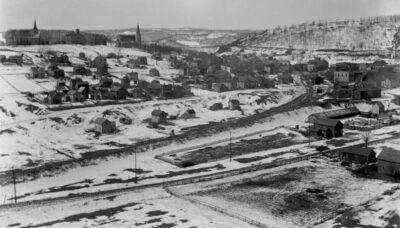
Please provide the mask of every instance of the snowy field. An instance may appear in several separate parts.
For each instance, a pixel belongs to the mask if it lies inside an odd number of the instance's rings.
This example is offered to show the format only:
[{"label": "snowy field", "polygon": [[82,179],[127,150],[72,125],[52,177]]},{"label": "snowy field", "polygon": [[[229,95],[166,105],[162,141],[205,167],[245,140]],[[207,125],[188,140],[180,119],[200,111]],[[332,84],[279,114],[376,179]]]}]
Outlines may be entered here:
[{"label": "snowy field", "polygon": [[143,228],[160,227],[172,227],[176,228],[199,227],[222,228],[241,227],[245,228],[252,227],[246,223],[223,214],[218,213],[206,207],[192,204],[184,200],[170,196],[163,189],[156,188],[128,194],[111,196],[92,200],[84,200],[76,202],[65,202],[55,205],[45,206],[41,206],[40,209],[29,207],[21,211],[13,209],[0,211],[1,224],[5,227],[38,227],[40,226],[63,227],[138,227]]},{"label": "snowy field", "polygon": [[[12,167],[32,167],[48,161],[78,158],[85,152],[104,149],[117,148],[148,139],[169,136],[171,132],[182,133],[184,129],[198,125],[251,115],[258,111],[265,110],[288,102],[305,91],[302,87],[292,85],[273,89],[246,90],[218,93],[193,88],[194,97],[162,101],[154,101],[129,105],[121,105],[87,108],[54,112],[48,111],[45,105],[30,100],[24,95],[17,93],[29,91],[36,94],[53,89],[57,80],[51,78],[30,80],[24,76],[29,70],[29,66],[13,66],[0,66],[1,93],[0,91],[0,121],[2,125],[0,132],[0,144],[2,148],[0,159],[0,170],[6,170]],[[122,66],[127,60],[127,56],[149,56],[149,54],[130,48],[118,48],[108,46],[53,45],[51,46],[24,46],[12,47],[16,52],[26,54],[34,63],[40,63],[44,60],[38,57],[39,53],[48,50],[54,50],[66,53],[71,60],[77,59],[79,53],[84,52],[90,57],[111,52],[123,54],[122,64],[114,59],[107,59],[111,73],[117,77],[115,81],[133,70]],[[150,82],[156,79],[163,83],[171,84],[173,78],[178,76],[177,70],[170,67],[167,61],[158,61],[148,58],[148,69],[135,69],[139,74],[139,78]],[[179,119],[171,121],[161,129],[152,129],[147,127],[151,113],[155,108],[159,108],[174,116],[178,116],[188,109],[194,109],[196,113],[196,119]],[[98,117],[102,117],[106,111],[106,118],[117,122],[119,133],[111,135],[97,135],[92,132],[93,127],[92,120]],[[231,111],[227,109],[229,98],[238,98],[241,104],[242,111]],[[218,111],[211,111],[207,108],[215,102],[222,102],[226,109]],[[148,75],[149,68],[156,68],[161,72],[161,77],[153,77]],[[134,120],[132,125],[124,125],[119,122],[120,117],[128,117]],[[82,77],[92,83],[98,82],[90,77]],[[68,73],[72,71],[72,67],[61,67]]]},{"label": "snowy field", "polygon": [[[397,183],[376,179],[369,179],[362,177],[358,177],[339,165],[337,161],[331,161],[327,158],[317,159],[243,175],[239,178],[235,177],[190,185],[174,187],[172,190],[181,195],[185,195],[189,198],[221,207],[233,213],[237,213],[250,218],[256,218],[261,222],[276,227],[312,227],[326,217],[333,216],[341,209],[356,206],[383,194],[383,192],[393,187]],[[319,193],[312,193],[312,190],[319,190]]]},{"label": "snowy field", "polygon": [[[331,144],[328,145],[326,140],[313,142],[311,147],[306,143],[302,143],[297,145],[261,151],[256,153],[235,157],[233,161],[229,161],[229,158],[221,160],[198,165],[186,169],[182,169],[170,164],[154,158],[156,155],[196,147],[200,148],[208,146],[210,142],[215,142],[220,143],[225,140],[225,143],[229,141],[229,132],[222,132],[212,136],[202,138],[181,144],[177,143],[164,147],[137,154],[139,184],[146,184],[160,182],[168,180],[177,179],[204,174],[239,168],[255,164],[271,162],[281,159],[290,158],[309,153],[315,152],[315,146],[322,145],[327,145],[332,148]],[[70,193],[89,192],[100,190],[114,189],[123,187],[127,185],[132,185],[135,174],[132,170],[135,159],[135,155],[126,155],[121,157],[111,157],[106,160],[97,160],[96,163],[85,167],[72,167],[65,172],[50,175],[22,183],[19,183],[19,194],[26,196],[20,199],[21,201],[48,197],[52,197],[65,195]],[[236,137],[245,136],[252,133],[257,132],[257,136],[261,132],[281,126],[284,119],[289,119],[293,121],[285,121],[286,125],[299,125],[305,128],[304,119],[310,114],[322,110],[318,107],[313,107],[276,115],[265,119],[250,127],[237,129],[232,130],[232,137]],[[390,132],[393,132],[399,126],[391,126],[376,130],[371,133],[371,140],[386,138],[392,136]],[[348,131],[353,133],[342,139],[345,142],[342,146],[348,146],[363,142],[359,133],[355,131]],[[13,190],[12,185],[8,185],[3,187],[0,197],[11,196]],[[246,163],[237,162],[241,159],[251,159],[255,157],[262,157],[252,162]],[[73,190],[68,190],[67,186],[72,186],[77,187]]]},{"label": "snowy field", "polygon": [[[47,112],[45,106],[38,103],[32,103],[22,95],[2,95],[0,105],[3,109],[0,115],[3,128],[0,137],[0,143],[4,149],[1,152],[0,162],[2,170],[29,164],[33,165],[48,161],[53,157],[58,158],[63,157],[67,159],[71,157],[79,158],[81,153],[89,151],[118,147],[149,139],[168,136],[170,132],[181,133],[183,129],[202,124],[206,124],[212,121],[217,122],[231,118],[236,118],[254,114],[254,110],[266,110],[289,101],[300,93],[293,88],[285,91],[279,90],[250,90],[230,92],[219,94],[210,94],[202,96],[174,100],[154,101],[134,104],[86,108],[54,112]],[[162,129],[148,128],[148,120],[151,116],[151,112],[158,107],[171,115],[180,115],[188,109],[195,109],[197,118],[172,120]],[[119,132],[115,134],[99,136],[89,131],[95,126],[91,122],[98,117],[102,117],[104,112],[109,113],[105,116],[110,120],[116,121]],[[241,103],[242,111],[233,111],[226,109],[218,111],[209,111],[208,106],[216,102],[222,102],[226,108],[231,97],[238,98]],[[125,125],[119,122],[120,117],[128,117],[133,120],[133,124]],[[265,103],[256,104],[256,100],[267,96]]]}]

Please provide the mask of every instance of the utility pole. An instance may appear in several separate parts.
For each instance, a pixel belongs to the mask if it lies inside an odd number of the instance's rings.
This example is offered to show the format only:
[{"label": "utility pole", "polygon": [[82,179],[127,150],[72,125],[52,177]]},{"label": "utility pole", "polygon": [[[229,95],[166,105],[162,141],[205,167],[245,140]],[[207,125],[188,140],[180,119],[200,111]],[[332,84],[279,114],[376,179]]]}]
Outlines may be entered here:
[{"label": "utility pole", "polygon": [[231,130],[230,126],[228,125],[230,137],[229,149],[230,153],[230,161],[232,161],[232,151],[231,147],[232,143]]},{"label": "utility pole", "polygon": [[14,187],[14,202],[17,203],[17,199],[16,186],[16,180],[14,168],[12,168],[13,183]]},{"label": "utility pole", "polygon": [[221,122],[223,124],[228,128],[229,134],[230,135],[229,140],[229,158],[231,162],[232,160],[232,150],[231,146],[232,142],[231,129],[229,124],[228,121],[227,122],[224,118]]},{"label": "utility pole", "polygon": [[311,136],[310,131],[310,120],[308,120],[308,134],[309,144],[309,148],[310,146],[310,134]]},{"label": "utility pole", "polygon": [[135,183],[139,182],[138,181],[137,174],[137,148],[135,148]]}]

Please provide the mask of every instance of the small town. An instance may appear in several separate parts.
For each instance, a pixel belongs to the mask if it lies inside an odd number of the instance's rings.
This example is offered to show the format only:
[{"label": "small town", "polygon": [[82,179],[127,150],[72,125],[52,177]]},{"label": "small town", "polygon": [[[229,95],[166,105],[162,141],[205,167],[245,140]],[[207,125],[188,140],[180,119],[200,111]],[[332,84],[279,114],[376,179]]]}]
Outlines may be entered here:
[{"label": "small town", "polygon": [[394,228],[400,226],[400,4],[395,0],[355,0],[350,3],[344,0],[258,1],[245,3],[240,0],[195,0],[137,1],[120,0],[113,3],[101,0],[41,1],[42,7],[31,1],[0,0],[0,142],[0,227],[134,227],[147,228],[254,227],[269,228],[292,227],[381,227]]}]

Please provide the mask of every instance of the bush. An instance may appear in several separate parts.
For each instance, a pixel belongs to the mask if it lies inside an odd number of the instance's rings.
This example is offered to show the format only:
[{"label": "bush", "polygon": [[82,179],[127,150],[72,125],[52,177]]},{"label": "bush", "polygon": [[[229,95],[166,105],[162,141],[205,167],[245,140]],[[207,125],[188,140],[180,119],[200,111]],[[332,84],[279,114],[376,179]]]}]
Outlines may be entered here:
[{"label": "bush", "polygon": [[400,189],[400,185],[396,186],[395,186],[390,189],[384,191],[383,194],[384,195],[393,195],[396,191]]},{"label": "bush", "polygon": [[344,162],[341,162],[341,166],[348,166],[349,168],[350,164],[350,163],[346,161],[342,161]]},{"label": "bush", "polygon": [[317,145],[316,150],[320,152],[331,149],[327,146],[321,145],[319,146],[318,147]]}]

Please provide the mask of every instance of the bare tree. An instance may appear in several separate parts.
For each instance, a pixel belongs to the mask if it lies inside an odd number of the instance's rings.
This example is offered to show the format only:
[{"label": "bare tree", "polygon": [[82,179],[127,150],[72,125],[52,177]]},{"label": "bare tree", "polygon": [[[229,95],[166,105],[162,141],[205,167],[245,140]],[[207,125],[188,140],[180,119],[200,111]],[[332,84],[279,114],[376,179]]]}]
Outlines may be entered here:
[{"label": "bare tree", "polygon": [[362,133],[362,138],[365,144],[366,149],[368,147],[368,143],[370,139],[370,137],[371,131],[366,131]]}]

